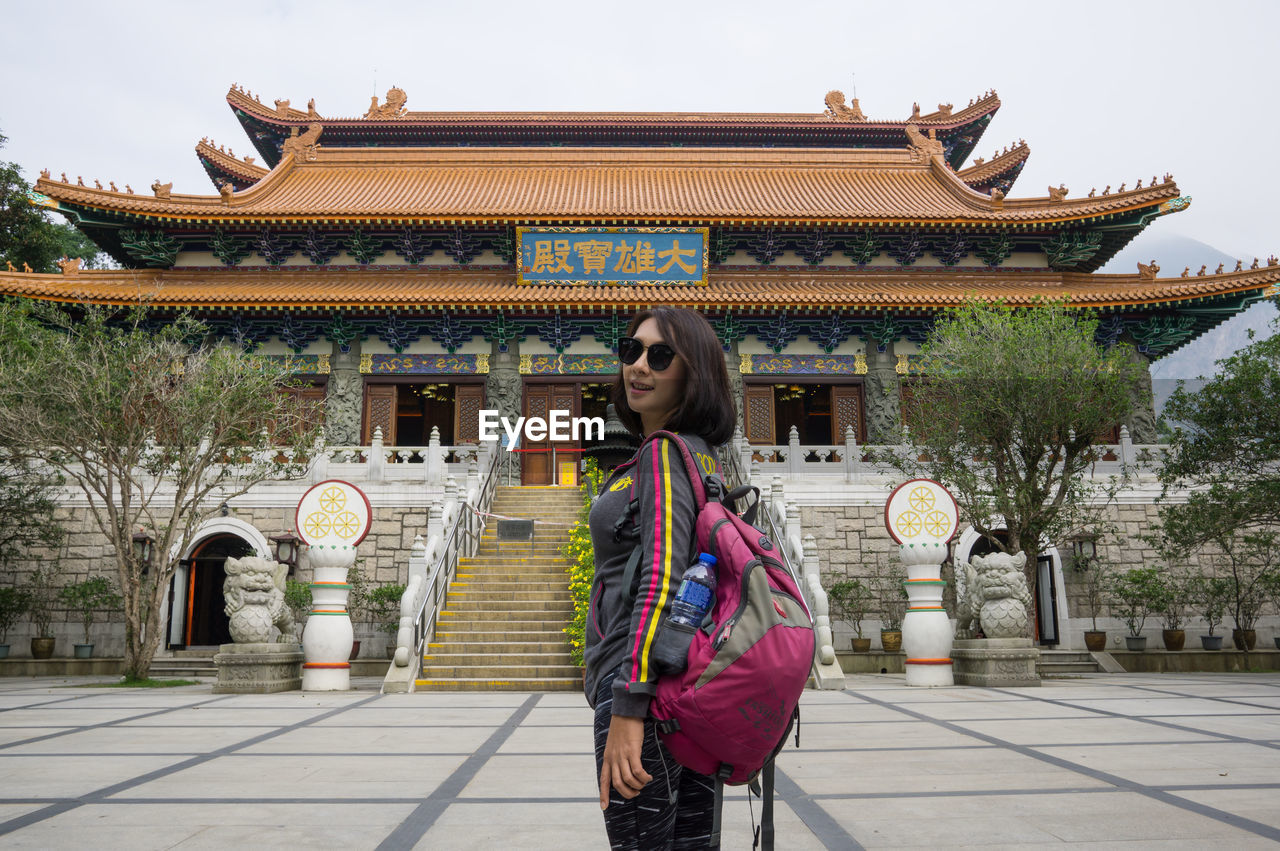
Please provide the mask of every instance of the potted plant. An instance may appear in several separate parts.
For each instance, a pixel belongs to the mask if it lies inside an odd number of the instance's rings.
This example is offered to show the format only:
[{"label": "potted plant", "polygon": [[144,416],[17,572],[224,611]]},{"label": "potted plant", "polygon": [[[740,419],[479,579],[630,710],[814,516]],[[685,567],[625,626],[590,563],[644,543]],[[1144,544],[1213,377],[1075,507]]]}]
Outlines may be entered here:
[{"label": "potted plant", "polygon": [[[368,605],[369,583],[364,574],[362,568],[363,558],[358,560],[348,568],[347,577],[347,582],[349,589],[347,608],[353,627],[358,623],[368,623]],[[361,642],[357,637],[353,642],[350,659],[358,658]]]},{"label": "potted plant", "polygon": [[1209,577],[1201,575],[1196,577],[1193,588],[1193,596],[1197,603],[1199,612],[1207,624],[1208,634],[1201,636],[1202,649],[1207,650],[1218,650],[1222,648],[1223,636],[1214,634],[1215,627],[1223,622],[1231,596],[1231,583],[1222,577]]},{"label": "potted plant", "polygon": [[2,587],[0,591],[0,658],[8,657],[10,649],[7,639],[8,630],[27,612],[29,604],[27,592],[23,589],[15,587]]},{"label": "potted plant", "polygon": [[882,610],[881,642],[884,652],[897,652],[901,650],[902,637],[901,628],[905,615],[908,598],[905,587],[906,574],[900,565],[890,565],[877,573],[877,581]]},{"label": "potted plant", "polygon": [[399,628],[401,602],[407,586],[400,584],[385,584],[375,587],[368,595],[368,608],[373,622],[378,630],[387,633],[390,637],[388,642],[387,653],[389,658],[393,656],[396,647],[395,636]]},{"label": "potted plant", "polygon": [[312,607],[312,594],[310,584],[291,579],[288,579],[284,591],[285,603],[291,610],[294,621],[295,639],[300,642],[307,615]]},{"label": "potted plant", "polygon": [[1166,651],[1181,651],[1185,644],[1185,631],[1183,627],[1194,593],[1194,575],[1184,568],[1180,569],[1170,568],[1159,573],[1157,577],[1159,588],[1156,611],[1162,623],[1162,638]]},{"label": "potted plant", "polygon": [[851,638],[851,647],[854,652],[867,652],[870,648],[871,639],[862,637],[862,621],[866,614],[871,597],[870,588],[859,579],[844,579],[833,584],[827,591],[828,602],[831,613],[837,618],[850,624],[856,636]]},{"label": "potted plant", "polygon": [[1130,635],[1125,637],[1128,650],[1140,652],[1146,649],[1146,637],[1141,635],[1146,619],[1160,603],[1159,571],[1155,568],[1133,568],[1117,575],[1111,581],[1111,591],[1114,599],[1111,604],[1113,612],[1117,613],[1127,626]]},{"label": "potted plant", "polygon": [[105,609],[116,609],[122,605],[121,596],[115,593],[108,578],[104,576],[92,576],[80,582],[69,584],[59,589],[58,596],[67,607],[79,613],[84,632],[84,642],[75,645],[74,654],[76,658],[91,658],[94,646],[90,639],[90,632],[96,612]]},{"label": "potted plant", "polygon": [[41,567],[33,571],[28,577],[25,589],[28,602],[28,615],[33,627],[33,635],[31,639],[31,653],[33,659],[48,659],[52,657],[55,644],[55,639],[52,632],[53,606],[57,595],[57,589],[53,581],[56,572],[52,569]]},{"label": "potted plant", "polygon": [[1086,648],[1093,652],[1106,651],[1106,631],[1098,629],[1097,618],[1101,613],[1106,599],[1106,592],[1109,582],[1108,564],[1100,556],[1081,556],[1074,558],[1074,569],[1082,576],[1085,604],[1091,619],[1092,629],[1084,633]]}]

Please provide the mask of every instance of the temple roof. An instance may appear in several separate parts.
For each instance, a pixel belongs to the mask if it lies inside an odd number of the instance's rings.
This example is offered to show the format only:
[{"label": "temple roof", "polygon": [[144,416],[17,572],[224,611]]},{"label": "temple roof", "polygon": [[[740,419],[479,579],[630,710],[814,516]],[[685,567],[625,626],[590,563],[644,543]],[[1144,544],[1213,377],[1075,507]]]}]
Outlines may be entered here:
[{"label": "temple roof", "polygon": [[115,192],[51,180],[46,173],[36,182],[37,202],[75,216],[89,212],[168,224],[207,223],[408,222],[438,224],[512,223],[732,223],[794,225],[854,225],[882,222],[907,226],[954,225],[1043,226],[1132,213],[1159,214],[1185,206],[1172,179],[1140,189],[1092,197],[995,198],[971,189],[943,162],[939,142],[916,136],[921,146],[904,149],[668,148],[334,148],[297,146],[291,155],[249,189],[220,196],[169,194],[168,187],[154,187],[155,196]]},{"label": "temple roof", "polygon": [[216,187],[220,187],[228,183],[238,191],[243,191],[259,181],[269,173],[269,169],[254,163],[255,158],[246,155],[243,159],[235,157],[234,153],[215,145],[206,138],[201,140],[195,147],[197,156]]},{"label": "temple roof", "polygon": [[330,146],[572,145],[577,146],[693,145],[697,146],[880,147],[905,145],[904,132],[907,123],[934,130],[947,146],[947,161],[956,168],[966,160],[1001,102],[993,90],[958,110],[942,103],[936,111],[922,113],[917,105],[907,117],[872,121],[862,115],[856,100],[848,105],[842,92],[828,92],[825,110],[812,113],[482,111],[425,112],[407,110],[405,92],[394,88],[388,92],[387,103],[379,104],[377,97],[364,116],[326,117],[317,112],[313,100],[305,112],[280,99],[273,108],[234,84],[226,99],[268,164],[274,166],[281,157],[280,145],[291,132],[299,132],[314,123],[322,124]]},{"label": "temple roof", "polygon": [[74,303],[134,304],[143,299],[157,307],[223,310],[396,310],[427,313],[432,309],[519,310],[578,309],[592,310],[635,309],[662,302],[711,310],[903,311],[932,312],[973,298],[1000,299],[1011,305],[1028,305],[1044,299],[1068,298],[1076,306],[1113,310],[1203,307],[1218,302],[1255,301],[1280,282],[1279,265],[1229,272],[1181,277],[1153,277],[1149,270],[1133,274],[1094,274],[987,270],[958,268],[915,272],[904,269],[866,269],[856,272],[767,269],[743,271],[712,270],[707,285],[521,285],[510,270],[380,268],[375,270],[284,268],[268,272],[245,268],[168,270],[92,270],[66,274],[0,273],[0,294]]},{"label": "temple roof", "polygon": [[1030,146],[1024,141],[1020,141],[1017,145],[998,153],[988,162],[980,158],[975,159],[973,165],[957,172],[959,179],[975,190],[989,194],[994,187],[1006,194],[1028,160],[1030,153]]}]

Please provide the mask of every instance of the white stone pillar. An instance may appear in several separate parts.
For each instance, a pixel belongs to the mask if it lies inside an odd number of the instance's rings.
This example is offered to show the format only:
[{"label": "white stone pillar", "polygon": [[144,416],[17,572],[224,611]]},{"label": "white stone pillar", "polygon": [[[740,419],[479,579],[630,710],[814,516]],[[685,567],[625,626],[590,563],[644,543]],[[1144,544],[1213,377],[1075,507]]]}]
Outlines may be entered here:
[{"label": "white stone pillar", "polygon": [[946,583],[941,578],[940,569],[948,554],[947,544],[937,541],[899,545],[898,557],[906,567],[908,578],[904,584],[908,595],[908,609],[902,625],[902,637],[905,660],[907,686],[949,686],[954,684],[951,654],[954,635],[952,624],[943,605],[943,593]]}]

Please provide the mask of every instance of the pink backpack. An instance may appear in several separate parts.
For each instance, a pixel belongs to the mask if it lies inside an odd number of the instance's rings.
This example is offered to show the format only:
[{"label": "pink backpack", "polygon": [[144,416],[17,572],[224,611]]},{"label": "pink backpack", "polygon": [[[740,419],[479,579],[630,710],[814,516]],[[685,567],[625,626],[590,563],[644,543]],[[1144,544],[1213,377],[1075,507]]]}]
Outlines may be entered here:
[{"label": "pink backpack", "polygon": [[703,477],[685,442],[673,433],[658,430],[646,438],[668,437],[679,447],[697,500],[696,533],[699,551],[716,555],[716,595],[709,624],[694,633],[685,671],[659,678],[650,712],[669,751],[681,765],[732,785],[750,783],[780,748],[798,714],[798,702],[808,680],[816,651],[812,619],[794,579],[779,559],[773,542],[734,511],[734,501],[754,491],[757,500],[746,514],[753,520],[759,492],[750,486],[727,493],[718,476]]}]

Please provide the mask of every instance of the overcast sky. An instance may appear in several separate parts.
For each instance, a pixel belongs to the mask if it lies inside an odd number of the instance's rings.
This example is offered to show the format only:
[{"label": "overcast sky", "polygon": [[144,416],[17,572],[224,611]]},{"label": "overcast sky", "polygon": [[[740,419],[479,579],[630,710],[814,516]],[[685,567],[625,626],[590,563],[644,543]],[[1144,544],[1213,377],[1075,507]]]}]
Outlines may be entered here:
[{"label": "overcast sky", "polygon": [[407,91],[411,110],[632,110],[820,112],[828,89],[855,90],[870,118],[904,120],[917,100],[926,113],[945,101],[960,108],[993,87],[1004,102],[975,153],[981,157],[1024,137],[1033,151],[1011,197],[1045,196],[1047,186],[1065,183],[1074,197],[1171,171],[1192,207],[1156,224],[1152,231],[1191,236],[1240,258],[1280,253],[1277,204],[1280,176],[1274,152],[1280,127],[1274,50],[1280,2],[1213,2],[910,2],[891,10],[886,2],[606,2],[296,2],[20,2],[5,6],[6,48],[0,55],[0,130],[9,140],[0,157],[19,163],[32,181],[41,168],[144,190],[158,177],[179,192],[215,193],[192,150],[203,135],[244,154],[254,152],[224,99],[230,83],[240,83],[268,103],[283,97],[302,109],[312,96],[322,116],[359,116],[393,84]]}]

